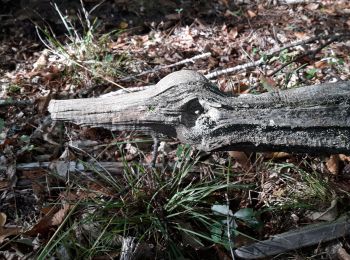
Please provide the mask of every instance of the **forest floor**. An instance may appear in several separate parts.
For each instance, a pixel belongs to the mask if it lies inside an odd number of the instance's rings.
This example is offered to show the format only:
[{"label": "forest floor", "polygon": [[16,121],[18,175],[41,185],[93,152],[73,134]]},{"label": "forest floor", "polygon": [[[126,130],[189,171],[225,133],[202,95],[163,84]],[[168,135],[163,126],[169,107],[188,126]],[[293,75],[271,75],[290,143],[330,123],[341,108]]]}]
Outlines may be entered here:
[{"label": "forest floor", "polygon": [[[124,131],[116,132],[98,128],[80,127],[70,123],[52,122],[47,107],[51,99],[66,99],[96,97],[124,88],[152,85],[171,72],[183,69],[198,70],[215,83],[220,90],[234,95],[263,93],[276,89],[285,89],[324,83],[350,80],[350,3],[346,1],[306,1],[300,4],[287,5],[274,1],[182,1],[182,5],[169,0],[139,4],[135,1],[106,1],[97,6],[98,1],[89,1],[84,5],[69,2],[57,7],[45,2],[24,8],[8,3],[6,15],[1,14],[0,55],[0,259],[81,259],[125,259],[131,256],[144,259],[164,258],[213,259],[231,259],[236,248],[314,223],[331,222],[350,211],[350,156],[342,154],[324,155],[296,154],[281,152],[253,152],[235,151],[204,153],[166,137],[161,137],[155,169],[149,166],[152,160],[152,138],[141,133]],[[282,250],[278,256],[269,256],[269,252],[263,252],[267,259],[350,259],[349,233],[330,241],[286,252]]]}]

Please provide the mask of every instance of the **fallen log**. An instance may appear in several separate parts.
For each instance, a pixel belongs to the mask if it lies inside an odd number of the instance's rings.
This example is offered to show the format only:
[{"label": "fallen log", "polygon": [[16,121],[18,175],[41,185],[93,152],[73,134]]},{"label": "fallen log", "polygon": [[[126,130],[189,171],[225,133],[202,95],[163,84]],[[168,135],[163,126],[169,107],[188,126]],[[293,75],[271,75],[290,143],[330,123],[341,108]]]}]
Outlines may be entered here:
[{"label": "fallen log", "polygon": [[161,133],[171,137],[175,137],[184,143],[190,144],[201,150],[207,151],[220,150],[283,150],[289,152],[350,153],[350,82],[330,83],[303,87],[254,95],[230,96],[219,91],[217,87],[199,73],[187,70],[171,73],[161,80],[154,86],[142,91],[109,97],[67,100],[51,100],[49,107],[49,111],[53,120],[69,121],[82,126],[102,127],[113,130],[135,130],[153,133]]}]

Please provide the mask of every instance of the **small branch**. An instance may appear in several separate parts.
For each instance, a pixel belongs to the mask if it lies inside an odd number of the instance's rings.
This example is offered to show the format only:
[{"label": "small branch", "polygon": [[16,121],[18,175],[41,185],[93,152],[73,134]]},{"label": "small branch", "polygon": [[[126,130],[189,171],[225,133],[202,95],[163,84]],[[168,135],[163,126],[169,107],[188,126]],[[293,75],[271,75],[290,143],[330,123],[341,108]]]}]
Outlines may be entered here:
[{"label": "small branch", "polygon": [[226,204],[227,208],[227,216],[226,220],[227,224],[227,233],[229,244],[230,251],[232,259],[233,260],[235,260],[235,257],[232,246],[233,242],[231,236],[231,232],[230,227],[232,219],[232,218],[229,213],[230,213],[230,204],[228,196],[228,193],[225,193]]},{"label": "small branch", "polygon": [[[65,169],[70,173],[93,172],[108,172],[112,175],[117,176],[122,175],[125,168],[125,162],[97,162],[99,163],[92,162],[84,163],[77,161],[72,161],[68,162],[64,161],[54,161],[50,162],[38,162],[22,163],[16,164],[16,171],[36,171],[42,169],[49,169],[54,170]],[[174,163],[169,163],[165,166],[160,163],[155,164],[155,168],[159,169],[163,169],[169,167],[170,169],[174,168]],[[201,172],[201,167],[206,165],[202,164],[202,165],[194,167],[189,171],[195,173]],[[0,165],[0,172],[7,169],[7,165]],[[144,168],[148,167],[149,165],[145,163],[140,163]]]},{"label": "small branch", "polygon": [[319,0],[278,0],[278,4],[286,4],[290,5],[297,4],[302,4],[313,3],[322,2]]},{"label": "small branch", "polygon": [[161,66],[148,70],[132,76],[128,76],[121,79],[119,80],[122,81],[128,81],[144,75],[151,73],[157,72],[157,71],[165,69],[170,68],[188,63],[193,63],[196,61],[194,60],[203,59],[211,56],[211,53],[209,52],[201,54],[200,54],[190,58],[177,62],[173,64]]},{"label": "small branch", "polygon": [[317,53],[318,53],[324,48],[332,43],[338,39],[339,38],[333,37],[331,38],[316,49],[315,50],[311,50],[305,53],[300,54],[296,57],[290,61],[286,63],[281,65],[280,67],[276,69],[272,72],[268,74],[268,77],[270,77],[274,75],[289,65],[305,57],[309,56],[313,58],[314,58]]},{"label": "small branch", "polygon": [[157,134],[153,134],[152,136],[153,140],[153,147],[152,156],[151,167],[154,168],[155,168],[158,154],[158,150],[160,142],[159,143],[159,138]]},{"label": "small branch", "polygon": [[32,100],[0,100],[0,107],[13,106],[24,106],[33,105],[34,103],[34,101]]},{"label": "small branch", "polygon": [[[313,37],[303,40],[296,41],[283,46],[271,49],[266,55],[268,57],[272,56],[286,49],[287,49],[301,45],[308,44],[314,42],[318,40],[327,39],[332,40],[333,43],[336,40],[344,38],[349,38],[350,34],[346,33],[347,34],[327,35],[321,35]],[[213,72],[207,74],[204,76],[208,79],[216,78],[217,77],[226,74],[237,72],[242,70],[256,67],[266,63],[264,59],[260,58],[259,60],[240,65],[233,67]]]},{"label": "small branch", "polygon": [[251,62],[233,67],[221,70],[206,74],[205,77],[208,79],[216,78],[217,77],[226,74],[237,72],[242,70],[259,66],[263,64],[264,62],[264,61],[261,57],[261,59],[257,61]]}]

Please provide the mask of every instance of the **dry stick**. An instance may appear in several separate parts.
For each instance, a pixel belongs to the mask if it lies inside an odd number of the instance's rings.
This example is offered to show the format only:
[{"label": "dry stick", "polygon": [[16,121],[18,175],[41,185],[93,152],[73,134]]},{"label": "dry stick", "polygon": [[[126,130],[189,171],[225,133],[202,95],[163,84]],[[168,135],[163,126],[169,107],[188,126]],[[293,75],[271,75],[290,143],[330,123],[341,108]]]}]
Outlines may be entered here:
[{"label": "dry stick", "polygon": [[[293,47],[310,43],[323,39],[333,39],[334,37],[334,41],[340,38],[350,37],[350,34],[340,34],[338,35],[321,35],[309,38],[309,39],[302,40],[293,42],[283,46],[271,49],[267,54],[267,56],[271,56],[286,49],[292,48]],[[204,76],[208,79],[210,79],[215,78],[221,75],[240,71],[242,70],[259,66],[265,63],[264,58],[260,58],[259,60],[247,63],[233,67],[213,72],[209,73]]]},{"label": "dry stick", "polygon": [[[49,169],[59,171],[64,168],[71,173],[92,172],[90,173],[101,172],[106,173],[106,170],[113,177],[122,175],[125,168],[125,162],[91,162],[83,163],[79,161],[71,161],[67,162],[63,161],[53,161],[49,162],[38,162],[22,163],[16,164],[16,171],[27,171],[45,169]],[[189,171],[192,173],[199,173],[203,171],[203,167],[210,164],[202,163],[199,165],[194,167]],[[164,170],[166,167],[171,169],[175,167],[174,164],[169,162],[165,166],[161,163],[156,163],[155,167]],[[0,171],[5,171],[8,167],[5,165],[0,165]],[[139,163],[143,167],[148,167],[149,165],[145,163]]]},{"label": "dry stick", "polygon": [[0,107],[13,106],[25,106],[32,105],[34,104],[34,100],[0,100]]},{"label": "dry stick", "polygon": [[324,48],[332,43],[338,39],[340,38],[338,37],[331,37],[328,41],[324,43],[316,49],[315,50],[311,50],[305,53],[297,55],[297,57],[286,63],[281,65],[281,66],[270,73],[269,72],[268,77],[270,77],[274,75],[289,65],[307,56],[310,56],[315,57],[315,55],[321,51]]},{"label": "dry stick", "polygon": [[225,195],[227,210],[227,220],[226,218],[227,226],[227,233],[229,245],[231,255],[232,259],[233,260],[235,260],[235,257],[232,246],[232,242],[230,226],[232,218],[229,213],[230,213],[229,207],[230,205],[227,191],[225,194]]},{"label": "dry stick", "polygon": [[157,67],[150,70],[148,70],[132,76],[128,76],[121,79],[119,80],[122,81],[127,81],[135,78],[141,76],[151,73],[153,73],[163,69],[170,68],[184,64],[189,63],[194,63],[195,60],[206,58],[211,56],[211,53],[209,52],[201,54],[200,54],[190,58],[177,62],[173,64],[166,65]]},{"label": "dry stick", "polygon": [[296,4],[308,3],[321,2],[318,0],[278,0],[278,2],[277,0],[278,4],[287,4],[291,5]]}]

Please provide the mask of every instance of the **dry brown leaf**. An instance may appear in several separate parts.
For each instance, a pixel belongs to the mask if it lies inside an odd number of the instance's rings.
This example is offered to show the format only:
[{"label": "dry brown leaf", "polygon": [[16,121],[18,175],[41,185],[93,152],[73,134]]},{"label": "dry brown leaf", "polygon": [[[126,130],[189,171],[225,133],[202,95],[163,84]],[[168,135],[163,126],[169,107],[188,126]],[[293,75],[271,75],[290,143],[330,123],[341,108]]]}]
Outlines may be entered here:
[{"label": "dry brown leaf", "polygon": [[33,65],[33,71],[38,71],[46,67],[48,62],[49,55],[49,51],[50,50],[47,49],[43,50],[41,54],[37,60]]},{"label": "dry brown leaf", "polygon": [[229,5],[228,0],[219,0],[219,2],[220,4],[226,6],[224,7],[229,7]]},{"label": "dry brown leaf", "polygon": [[285,190],[283,188],[279,188],[279,189],[273,191],[273,195],[279,198],[283,196],[285,194]]},{"label": "dry brown leaf", "polygon": [[51,89],[49,93],[49,94],[45,96],[40,97],[36,99],[36,103],[38,108],[39,113],[42,114],[46,112],[47,110],[48,105],[51,99]]},{"label": "dry brown leaf", "polygon": [[308,4],[304,7],[307,9],[311,11],[316,10],[318,9],[320,5],[317,3],[311,3],[309,4]]},{"label": "dry brown leaf", "polygon": [[239,163],[244,170],[247,171],[250,169],[251,169],[251,165],[250,161],[248,157],[244,152],[238,151],[229,151],[228,153],[230,157],[231,157],[238,163]]},{"label": "dry brown leaf", "polygon": [[272,91],[276,89],[277,83],[275,81],[272,77],[266,77],[262,75],[260,78],[260,80],[264,88],[269,91]]},{"label": "dry brown leaf", "polygon": [[305,39],[309,36],[304,32],[294,32],[294,35],[299,39]]},{"label": "dry brown leaf", "polygon": [[54,207],[44,207],[40,209],[40,212],[45,215],[50,214],[50,212],[52,212],[56,210]]},{"label": "dry brown leaf", "polygon": [[337,175],[339,171],[339,155],[331,155],[329,159],[326,162],[326,166],[328,170],[331,174]]},{"label": "dry brown leaf", "polygon": [[315,61],[314,67],[317,68],[324,68],[328,65],[327,61],[321,60],[316,62]]},{"label": "dry brown leaf", "polygon": [[266,10],[266,9],[263,4],[258,4],[258,6],[257,7],[260,12],[261,10],[261,12]]},{"label": "dry brown leaf", "polygon": [[14,227],[6,228],[0,227],[0,244],[2,244],[6,238],[13,235],[17,235],[21,232],[21,228]]},{"label": "dry brown leaf", "polygon": [[61,224],[69,211],[70,210],[72,206],[68,204],[64,204],[62,209],[61,209],[56,213],[54,215],[51,220],[50,225],[53,226],[57,226]]},{"label": "dry brown leaf", "polygon": [[58,207],[53,207],[44,217],[39,220],[39,222],[34,225],[29,231],[25,232],[25,234],[31,236],[35,236],[38,234],[43,234],[48,233],[53,226],[57,226],[60,225],[68,213],[72,206],[68,204],[64,204],[62,209],[58,209]]},{"label": "dry brown leaf", "polygon": [[122,21],[118,24],[118,28],[121,29],[127,29],[129,25],[128,24],[127,22],[123,21]]},{"label": "dry brown leaf", "polygon": [[229,35],[228,35],[230,39],[234,39],[237,38],[238,34],[238,30],[237,27],[232,28],[229,32]]},{"label": "dry brown leaf", "polygon": [[265,153],[264,154],[264,158],[269,159],[279,159],[290,158],[291,156],[291,154],[284,152],[267,152]]},{"label": "dry brown leaf", "polygon": [[9,181],[5,180],[1,180],[0,183],[0,191],[7,189],[9,185]]},{"label": "dry brown leaf", "polygon": [[174,13],[166,15],[165,14],[165,18],[168,20],[170,20],[175,21],[180,20],[181,16],[181,14],[179,13]]},{"label": "dry brown leaf", "polygon": [[350,260],[350,256],[347,252],[343,247],[339,247],[337,251],[337,256],[339,260]]},{"label": "dry brown leaf", "polygon": [[210,69],[215,68],[218,64],[218,60],[212,57],[209,57],[208,62],[208,69]]},{"label": "dry brown leaf", "polygon": [[231,11],[228,9],[227,9],[224,14],[225,17],[235,16],[235,13]]},{"label": "dry brown leaf", "polygon": [[253,18],[257,16],[258,15],[254,12],[250,10],[249,11],[248,9],[247,14],[249,17],[249,18]]},{"label": "dry brown leaf", "polygon": [[345,155],[343,154],[339,154],[339,158],[341,161],[345,161],[350,162],[350,156]]},{"label": "dry brown leaf", "polygon": [[6,214],[2,212],[0,212],[0,228],[4,226],[6,222],[7,218]]},{"label": "dry brown leaf", "polygon": [[17,182],[18,178],[16,174],[16,163],[15,161],[13,162],[7,166],[6,173],[8,177],[9,182],[9,186],[7,187],[11,188],[15,187]]},{"label": "dry brown leaf", "polygon": [[322,12],[326,14],[333,15],[337,12],[336,11],[334,7],[332,6],[327,6],[329,7],[325,7],[321,9]]}]

